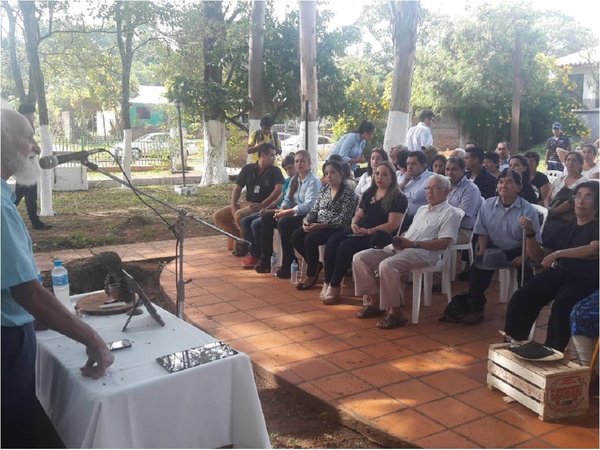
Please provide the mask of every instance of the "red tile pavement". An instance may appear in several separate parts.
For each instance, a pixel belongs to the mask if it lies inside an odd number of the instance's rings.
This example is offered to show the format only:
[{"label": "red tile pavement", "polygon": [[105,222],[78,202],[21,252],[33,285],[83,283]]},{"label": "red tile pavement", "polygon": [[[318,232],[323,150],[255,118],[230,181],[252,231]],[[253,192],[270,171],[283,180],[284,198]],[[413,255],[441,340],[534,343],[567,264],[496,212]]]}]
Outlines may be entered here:
[{"label": "red tile pavement", "polygon": [[[587,416],[554,422],[541,422],[533,412],[517,403],[504,403],[502,393],[488,389],[485,385],[487,350],[490,343],[501,342],[496,329],[502,327],[506,305],[498,303],[498,283],[494,282],[487,294],[486,319],[483,323],[468,327],[436,321],[445,305],[445,296],[434,294],[432,307],[422,307],[420,323],[395,330],[380,330],[375,327],[377,319],[360,320],[353,317],[362,302],[352,295],[352,281],[348,279],[341,305],[325,306],[318,300],[319,285],[307,292],[296,291],[289,281],[240,269],[240,259],[229,255],[223,238],[207,237],[186,239],[184,277],[193,279],[186,287],[185,319],[218,338],[230,342],[249,355],[259,373],[269,374],[291,389],[297,389],[337,410],[343,422],[382,442],[405,442],[427,448],[517,447],[522,448],[598,448],[598,400],[593,398]],[[167,241],[110,248],[130,260],[174,256],[175,243]],[[68,251],[35,255],[42,271],[51,268],[51,255],[69,259],[89,256],[89,251]],[[168,301],[173,303],[176,297],[174,267],[172,262],[162,273],[161,286]],[[467,284],[458,281],[453,284],[453,293],[463,292]],[[404,313],[410,316],[410,304]]]}]

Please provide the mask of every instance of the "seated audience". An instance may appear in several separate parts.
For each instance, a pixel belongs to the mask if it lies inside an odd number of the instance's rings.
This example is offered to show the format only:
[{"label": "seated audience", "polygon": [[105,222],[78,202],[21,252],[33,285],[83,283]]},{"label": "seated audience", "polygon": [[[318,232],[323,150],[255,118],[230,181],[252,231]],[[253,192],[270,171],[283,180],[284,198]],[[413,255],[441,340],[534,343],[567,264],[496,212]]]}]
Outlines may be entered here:
[{"label": "seated audience", "polygon": [[289,177],[285,179],[280,196],[265,208],[258,212],[242,218],[241,223],[242,234],[243,238],[251,243],[249,251],[251,255],[242,262],[242,268],[247,269],[255,268],[259,262],[261,254],[261,232],[264,215],[274,215],[275,208],[279,208],[285,197],[290,185],[292,178],[296,173],[294,162],[295,154],[291,151],[284,159],[282,166]]},{"label": "seated audience", "polygon": [[561,232],[554,235],[552,240],[543,240],[543,246],[552,251],[546,255],[536,238],[535,223],[521,217],[520,222],[526,232],[526,242],[527,254],[533,261],[541,264],[547,270],[537,275],[515,293],[511,299],[507,310],[505,331],[516,340],[526,340],[539,313],[544,306],[553,301],[547,329],[546,345],[560,351],[565,349],[570,337],[570,313],[575,304],[598,289],[599,280],[598,267],[599,236],[598,221],[599,195],[599,184],[594,182],[588,182],[577,185],[574,192],[575,219],[565,224]]},{"label": "seated audience", "polygon": [[420,151],[409,152],[407,159],[407,170],[399,184],[400,189],[408,199],[409,205],[404,218],[401,231],[407,230],[412,222],[414,216],[419,207],[427,203],[425,187],[428,178],[434,174],[427,169],[427,161],[424,153]]},{"label": "seated audience", "polygon": [[484,155],[484,166],[488,172],[497,178],[500,174],[499,165],[499,157],[496,153],[492,152],[486,152]]},{"label": "seated audience", "polygon": [[466,155],[466,151],[463,149],[459,147],[458,147],[449,152],[449,157],[454,158],[464,158]]},{"label": "seated audience", "polygon": [[346,184],[344,169],[338,162],[329,160],[323,166],[324,177],[326,184],[321,190],[312,208],[302,221],[302,227],[293,232],[291,239],[293,246],[304,259],[306,263],[306,273],[304,277],[295,287],[299,290],[307,290],[315,285],[322,266],[319,260],[319,245],[325,244],[330,237],[338,231],[350,225],[353,216],[358,202],[358,198],[352,189]]},{"label": "seated audience", "polygon": [[[533,228],[536,239],[540,241],[540,225],[537,212],[532,205],[519,196],[522,185],[521,175],[511,169],[506,169],[499,176],[497,185],[498,197],[486,199],[479,211],[473,231],[478,235],[478,245],[475,262],[471,269],[469,291],[469,312],[462,322],[472,324],[482,321],[484,317],[483,313],[486,299],[484,294],[491,282],[495,270],[491,270],[476,260],[483,257],[488,249],[501,249],[509,262],[514,266],[519,265],[522,251],[523,233],[519,221],[520,217],[525,216],[533,221]],[[525,275],[526,280],[531,276],[531,270],[527,269]]]},{"label": "seated audience", "polygon": [[528,162],[530,178],[531,184],[537,196],[537,203],[541,205],[545,204],[551,193],[551,185],[547,176],[543,173],[537,170],[541,156],[536,151],[528,151],[524,155]]},{"label": "seated audience", "polygon": [[271,256],[273,252],[273,236],[274,228],[278,229],[281,242],[282,253],[281,258],[281,267],[275,274],[281,279],[290,279],[290,269],[294,256],[294,251],[291,241],[292,233],[302,226],[302,221],[315,202],[321,188],[321,184],[318,178],[312,171],[310,154],[303,149],[295,153],[294,162],[296,174],[291,180],[287,194],[283,197],[281,205],[271,214],[266,214],[262,217],[261,234],[261,253],[260,260],[255,270],[260,273],[268,273],[271,269]]},{"label": "seated audience", "polygon": [[596,159],[598,150],[593,144],[585,144],[581,152],[583,157],[584,162],[583,166],[582,175],[587,177],[589,179],[599,179],[600,173],[600,165],[596,163]]},{"label": "seated audience", "polygon": [[431,169],[432,173],[436,173],[441,175],[445,175],[445,169],[447,161],[446,157],[440,153],[432,158]]},{"label": "seated audience", "polygon": [[522,187],[521,191],[519,195],[529,202],[529,203],[536,204],[538,199],[536,194],[531,183],[531,178],[529,170],[529,165],[527,160],[524,156],[520,155],[512,155],[509,160],[509,167],[514,170],[518,172],[521,176],[522,182]]},{"label": "seated audience", "polygon": [[495,196],[497,179],[497,176],[491,174],[484,166],[484,150],[473,145],[466,149],[466,154],[464,159],[467,172],[467,177],[472,180],[479,189],[482,197],[485,199]]},{"label": "seated audience", "polygon": [[341,284],[346,273],[352,266],[352,258],[355,253],[371,247],[374,239],[382,232],[389,233],[389,238],[398,231],[409,202],[398,188],[394,167],[388,162],[380,162],[375,169],[369,189],[364,192],[350,226],[332,235],[327,241],[324,258],[324,283],[321,298],[324,304],[333,304],[338,302],[341,294]]},{"label": "seated audience", "polygon": [[[450,183],[447,178],[438,174],[433,174],[426,181],[427,204],[419,208],[409,229],[403,237],[396,236],[391,244],[382,249],[368,249],[354,255],[352,264],[356,296],[363,296],[364,307],[356,316],[362,319],[379,316],[385,313],[385,317],[376,326],[382,329],[390,329],[403,326],[406,322],[402,312],[406,279],[409,272],[414,269],[437,264],[441,257],[442,251],[455,242],[461,219],[462,213],[447,202],[447,197],[450,190]],[[379,275],[379,288],[374,273],[378,269]]]},{"label": "seated audience", "polygon": [[565,159],[565,167],[566,173],[556,178],[552,184],[551,192],[546,205],[548,209],[548,217],[544,229],[544,237],[550,239],[550,235],[558,233],[564,224],[564,222],[571,222],[575,217],[574,206],[572,196],[576,186],[589,180],[582,175],[583,161],[583,156],[579,153],[574,151],[569,153]]},{"label": "seated audience", "polygon": [[[241,221],[244,217],[258,212],[272,203],[280,195],[284,179],[280,169],[274,165],[276,150],[271,143],[263,143],[258,148],[259,161],[245,165],[238,176],[232,194],[231,205],[216,211],[213,215],[213,220],[216,225],[234,236],[241,237]],[[233,254],[240,257],[247,255],[249,248],[247,244],[236,243],[236,248]],[[239,203],[241,193],[246,186],[246,202]]]},{"label": "seated audience", "polygon": [[360,197],[365,191],[371,187],[372,183],[372,178],[373,172],[377,166],[382,162],[388,160],[387,153],[381,148],[374,148],[371,152],[369,160],[369,164],[366,172],[361,175],[359,179],[355,188],[355,193]]},{"label": "seated audience", "polygon": [[[356,186],[356,181],[354,177],[353,173],[349,164],[345,162],[341,156],[337,155],[330,155],[327,161],[333,161],[338,162],[341,166],[343,170],[346,184],[354,190]],[[320,181],[324,185],[326,184],[325,177],[324,174]]]}]

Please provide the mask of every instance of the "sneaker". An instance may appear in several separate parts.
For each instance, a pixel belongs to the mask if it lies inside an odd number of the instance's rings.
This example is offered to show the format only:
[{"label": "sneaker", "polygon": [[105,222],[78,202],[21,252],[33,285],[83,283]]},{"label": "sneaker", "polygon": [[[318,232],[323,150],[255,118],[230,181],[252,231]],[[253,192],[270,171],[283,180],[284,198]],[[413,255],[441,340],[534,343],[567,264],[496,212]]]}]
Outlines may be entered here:
[{"label": "sneaker", "polygon": [[248,270],[248,269],[252,269],[258,264],[259,260],[258,258],[251,256],[250,256],[243,260],[242,264],[242,268]]},{"label": "sneaker", "polygon": [[235,249],[233,250],[232,254],[237,257],[242,257],[246,256],[249,252],[249,247],[247,244],[241,243],[236,243]]}]

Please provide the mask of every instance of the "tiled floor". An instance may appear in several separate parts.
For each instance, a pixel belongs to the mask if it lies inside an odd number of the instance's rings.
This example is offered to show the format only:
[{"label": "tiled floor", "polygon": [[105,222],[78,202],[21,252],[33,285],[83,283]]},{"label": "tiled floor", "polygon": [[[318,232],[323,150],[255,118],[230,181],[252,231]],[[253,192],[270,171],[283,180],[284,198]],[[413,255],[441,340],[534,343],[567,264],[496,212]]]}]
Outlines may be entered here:
[{"label": "tiled floor", "polygon": [[[497,302],[497,282],[489,290],[485,322],[471,327],[437,322],[445,304],[445,296],[434,295],[432,307],[421,307],[420,323],[395,330],[382,331],[374,327],[377,319],[359,320],[354,317],[361,300],[350,296],[349,288],[341,305],[325,306],[318,299],[319,288],[299,292],[287,281],[240,269],[241,260],[226,253],[225,239],[210,237],[186,240],[184,277],[192,281],[186,285],[186,319],[248,354],[259,371],[273,374],[289,386],[297,387],[335,408],[345,422],[382,439],[396,439],[427,448],[598,448],[598,401],[593,399],[587,415],[554,423],[539,421],[535,413],[516,403],[505,404],[501,392],[489,390],[486,385],[487,350],[490,343],[501,342],[496,330],[502,328],[506,306]],[[174,255],[174,245],[171,241],[126,246],[115,250],[130,260]],[[170,263],[163,272],[160,285],[172,301],[176,298],[174,264]],[[43,269],[49,262],[49,255],[35,255]],[[460,293],[466,288],[466,283],[454,282],[453,293]],[[65,256],[81,257],[72,252]]]}]

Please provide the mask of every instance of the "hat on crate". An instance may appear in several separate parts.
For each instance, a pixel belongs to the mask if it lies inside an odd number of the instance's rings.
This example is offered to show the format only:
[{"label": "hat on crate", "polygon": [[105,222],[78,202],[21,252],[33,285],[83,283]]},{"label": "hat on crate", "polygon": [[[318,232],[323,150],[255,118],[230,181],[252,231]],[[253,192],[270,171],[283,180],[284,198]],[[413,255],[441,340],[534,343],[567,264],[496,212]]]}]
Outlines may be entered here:
[{"label": "hat on crate", "polygon": [[474,265],[481,269],[486,270],[494,270],[506,268],[510,266],[510,262],[506,256],[503,250],[498,248],[487,248],[484,253],[484,254],[475,258]]}]

